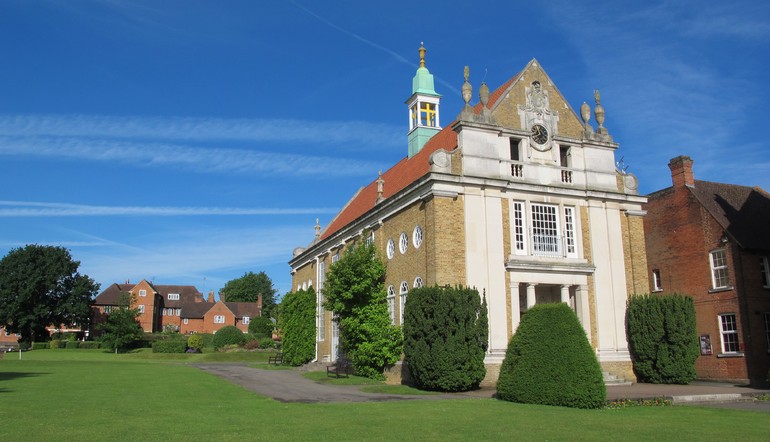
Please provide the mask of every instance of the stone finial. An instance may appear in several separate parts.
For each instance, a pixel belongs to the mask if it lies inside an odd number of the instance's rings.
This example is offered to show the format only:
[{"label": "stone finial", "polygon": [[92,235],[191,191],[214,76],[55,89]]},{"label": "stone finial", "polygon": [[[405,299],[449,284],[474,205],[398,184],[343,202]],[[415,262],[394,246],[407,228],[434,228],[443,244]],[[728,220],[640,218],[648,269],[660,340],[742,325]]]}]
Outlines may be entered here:
[{"label": "stone finial", "polygon": [[582,119],[584,123],[584,125],[587,125],[590,119],[590,106],[584,101],[580,108],[581,116]]},{"label": "stone finial", "polygon": [[470,108],[470,101],[472,98],[472,87],[469,81],[469,67],[465,65],[464,72],[464,78],[465,80],[462,86],[462,97],[465,103],[465,107]]},{"label": "stone finial", "polygon": [[382,173],[380,170],[378,173],[378,178],[376,182],[377,184],[377,196],[376,203],[381,203],[384,199],[383,193],[384,181],[382,177]]},{"label": "stone finial", "polygon": [[319,221],[318,217],[316,220],[315,231],[315,237],[316,239],[320,238],[321,227]]},{"label": "stone finial", "polygon": [[479,95],[480,101],[483,106],[483,110],[486,110],[489,99],[489,88],[484,81],[482,83],[479,90]]},{"label": "stone finial", "polygon": [[595,118],[598,124],[598,129],[596,130],[600,133],[607,133],[606,127],[605,129],[603,125],[605,118],[605,111],[603,107],[600,102],[600,93],[598,89],[593,92],[594,93],[596,105],[594,111]]}]

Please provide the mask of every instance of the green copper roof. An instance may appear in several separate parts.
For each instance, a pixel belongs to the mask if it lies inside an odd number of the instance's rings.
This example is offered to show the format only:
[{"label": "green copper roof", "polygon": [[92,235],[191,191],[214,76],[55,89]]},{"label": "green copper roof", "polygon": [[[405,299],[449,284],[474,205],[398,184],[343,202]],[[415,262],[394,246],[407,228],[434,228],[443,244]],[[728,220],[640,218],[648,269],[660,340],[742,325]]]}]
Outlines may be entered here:
[{"label": "green copper roof", "polygon": [[435,96],[439,97],[434,88],[434,79],[426,67],[419,67],[413,79],[413,87],[412,94],[418,94]]}]

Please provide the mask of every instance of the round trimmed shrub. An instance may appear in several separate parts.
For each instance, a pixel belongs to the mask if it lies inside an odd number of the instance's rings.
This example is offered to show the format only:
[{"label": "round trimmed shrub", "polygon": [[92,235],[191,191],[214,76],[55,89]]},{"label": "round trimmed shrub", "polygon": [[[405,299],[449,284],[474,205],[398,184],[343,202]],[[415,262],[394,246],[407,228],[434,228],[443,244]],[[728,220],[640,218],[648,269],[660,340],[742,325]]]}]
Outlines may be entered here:
[{"label": "round trimmed shrub", "polygon": [[256,336],[271,337],[273,332],[274,326],[273,322],[267,317],[257,317],[251,319],[248,327],[248,331]]},{"label": "round trimmed shrub", "polygon": [[565,303],[536,305],[523,315],[519,327],[510,341],[497,383],[497,397],[503,400],[524,403],[563,406],[577,408],[598,408],[604,406],[606,399],[606,391],[600,366],[583,328],[574,312]]},{"label": "round trimmed shrub", "polygon": [[225,326],[217,331],[214,335],[213,343],[215,349],[218,349],[228,345],[234,345],[238,346],[241,345],[245,342],[245,335],[241,330],[234,326]]},{"label": "round trimmed shrub", "polygon": [[204,346],[204,337],[198,334],[194,334],[189,336],[187,340],[187,347],[194,349],[199,352],[201,352]]}]

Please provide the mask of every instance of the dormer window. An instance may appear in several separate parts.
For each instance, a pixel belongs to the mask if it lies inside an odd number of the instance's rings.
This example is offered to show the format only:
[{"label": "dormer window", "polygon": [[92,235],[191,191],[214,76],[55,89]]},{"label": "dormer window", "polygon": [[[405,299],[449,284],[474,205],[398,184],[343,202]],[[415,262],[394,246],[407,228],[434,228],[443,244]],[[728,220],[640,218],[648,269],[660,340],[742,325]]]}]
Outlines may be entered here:
[{"label": "dormer window", "polygon": [[177,293],[169,293],[168,296],[168,300],[178,300],[180,299],[180,295]]}]

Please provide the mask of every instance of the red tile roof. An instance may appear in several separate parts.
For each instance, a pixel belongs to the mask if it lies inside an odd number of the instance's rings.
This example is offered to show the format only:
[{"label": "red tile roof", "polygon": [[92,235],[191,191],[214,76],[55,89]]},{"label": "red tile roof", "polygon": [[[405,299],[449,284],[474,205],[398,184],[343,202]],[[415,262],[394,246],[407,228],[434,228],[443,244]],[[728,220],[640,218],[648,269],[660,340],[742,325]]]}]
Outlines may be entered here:
[{"label": "red tile roof", "polygon": [[[440,131],[429,140],[418,153],[411,158],[404,158],[381,176],[384,181],[383,190],[383,197],[388,198],[396,194],[428,173],[430,169],[429,158],[432,153],[440,149],[451,151],[457,147],[457,134],[451,128],[455,120]],[[377,195],[377,183],[375,179],[365,187],[359,190],[343,209],[336,216],[322,233],[320,239],[326,239],[366,213],[375,207]],[[518,74],[491,93],[487,107],[492,108],[503,96],[520,75]],[[480,113],[482,107],[480,103],[473,107],[475,113]]]}]

